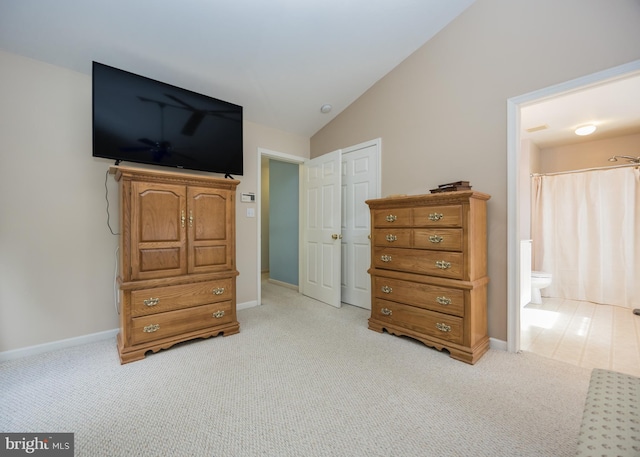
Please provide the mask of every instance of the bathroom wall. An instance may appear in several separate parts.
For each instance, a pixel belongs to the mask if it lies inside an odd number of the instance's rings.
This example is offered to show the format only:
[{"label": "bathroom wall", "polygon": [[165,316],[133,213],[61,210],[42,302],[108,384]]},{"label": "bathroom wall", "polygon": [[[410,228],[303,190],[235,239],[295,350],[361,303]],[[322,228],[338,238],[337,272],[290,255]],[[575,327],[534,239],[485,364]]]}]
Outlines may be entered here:
[{"label": "bathroom wall", "polygon": [[520,208],[519,215],[519,240],[527,240],[531,239],[531,183],[530,174],[539,170],[539,161],[540,151],[536,144],[529,140],[521,140],[520,156],[522,165],[519,171],[518,203]]},{"label": "bathroom wall", "polygon": [[535,170],[532,166],[532,172],[548,173],[616,165],[621,165],[627,162],[621,160],[613,163],[606,160],[614,155],[628,155],[634,157],[640,156],[640,133],[584,142],[550,148],[542,148],[539,155],[540,159],[539,169]]}]

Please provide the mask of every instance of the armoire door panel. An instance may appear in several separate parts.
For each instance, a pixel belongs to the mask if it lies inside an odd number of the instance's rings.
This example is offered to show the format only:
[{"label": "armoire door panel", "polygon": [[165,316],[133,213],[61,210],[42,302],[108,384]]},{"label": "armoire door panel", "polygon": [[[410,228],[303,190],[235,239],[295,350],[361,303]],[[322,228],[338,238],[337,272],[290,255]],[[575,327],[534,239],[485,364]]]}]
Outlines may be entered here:
[{"label": "armoire door panel", "polygon": [[141,248],[139,251],[140,257],[139,266],[140,272],[146,272],[172,270],[179,269],[180,267],[180,247],[168,248],[159,249],[155,248],[147,249]]},{"label": "armoire door panel", "polygon": [[205,188],[190,188],[189,191],[190,212],[189,217],[193,218],[192,224],[194,241],[202,241],[223,240],[227,240],[227,217],[220,217],[228,214],[227,208],[229,203],[229,196],[227,192],[214,190]]},{"label": "armoire door panel", "polygon": [[186,186],[145,182],[132,182],[132,195],[134,211],[132,213],[131,249],[138,254],[132,256],[132,279],[151,279],[186,274],[187,270],[186,245]]},{"label": "armoire door panel", "polygon": [[189,239],[188,254],[189,264],[188,269],[189,273],[199,273],[214,272],[232,268],[231,241],[230,230],[232,217],[234,217],[235,210],[231,192],[222,190],[194,186],[188,188],[188,227]]},{"label": "armoire door panel", "polygon": [[217,246],[195,246],[193,250],[194,256],[194,267],[206,267],[208,266],[213,267],[218,266],[222,268],[227,268],[227,264],[228,254],[226,245],[221,245]]}]

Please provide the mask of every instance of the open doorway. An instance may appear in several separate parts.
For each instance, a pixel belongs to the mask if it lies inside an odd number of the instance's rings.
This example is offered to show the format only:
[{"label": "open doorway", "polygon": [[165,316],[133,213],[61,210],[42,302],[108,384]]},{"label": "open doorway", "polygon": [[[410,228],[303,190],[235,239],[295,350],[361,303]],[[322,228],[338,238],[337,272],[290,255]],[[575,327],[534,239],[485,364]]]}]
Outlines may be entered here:
[{"label": "open doorway", "polygon": [[523,271],[527,266],[522,263],[525,254],[521,251],[521,242],[532,237],[529,231],[530,203],[530,186],[529,181],[532,170],[529,163],[528,148],[522,146],[521,137],[521,128],[531,127],[522,125],[521,113],[523,108],[557,97],[586,90],[591,87],[599,86],[640,73],[640,60],[621,66],[517,97],[508,100],[508,251],[508,334],[507,349],[512,352],[520,351],[521,347],[522,297],[527,295],[523,289],[526,285],[522,281]]},{"label": "open doorway", "polygon": [[[369,232],[369,212],[364,200],[380,197],[380,159],[381,139],[376,139],[338,151],[342,158],[337,161],[341,166],[342,185],[338,186],[341,205],[336,210],[335,219],[342,222],[337,229],[337,244],[342,260],[338,269],[338,278],[335,282],[338,288],[338,307],[341,293],[346,303],[370,309],[370,281],[367,271],[370,263]],[[273,198],[270,194],[269,183],[273,181],[269,176],[269,169],[286,169],[289,175],[298,173],[299,187],[297,196],[299,227],[306,207],[305,199],[302,194],[305,165],[306,160],[300,157],[259,148],[258,153],[258,162],[261,170],[258,181],[258,243],[257,258],[258,262],[257,293],[257,303],[262,304],[261,284],[266,271],[270,270],[275,263],[270,231],[274,224],[270,219],[273,215],[272,207]],[[297,261],[290,256],[283,260],[289,275],[285,276],[269,275],[270,282],[302,291],[301,285],[304,275],[303,269],[307,263],[304,248],[301,241]],[[291,245],[294,236],[283,235],[284,241]],[[304,233],[300,227],[298,234],[298,240],[304,240]],[[294,193],[295,189],[284,190],[288,198]],[[296,277],[292,270],[298,268],[297,281],[290,279]],[[290,221],[286,223],[289,229],[295,224]],[[286,212],[287,204],[283,205]]]},{"label": "open doorway", "polygon": [[[301,165],[305,163],[305,158],[260,148],[258,154],[259,171],[258,176],[258,187],[260,191],[258,197],[258,238],[257,261],[258,268],[257,287],[257,302],[259,306],[262,302],[261,286],[263,279],[270,279],[277,284],[298,290],[299,266],[299,256],[297,248],[299,236],[299,213],[301,205],[299,195],[299,182],[301,174]],[[270,220],[271,208],[271,188],[276,188],[276,205],[278,214],[282,214],[283,218],[273,221],[277,227],[273,234],[270,229],[273,225]],[[275,171],[276,179],[272,182],[269,171]],[[275,266],[275,277],[271,278],[271,266]],[[297,202],[297,208],[290,208],[293,201]]]}]

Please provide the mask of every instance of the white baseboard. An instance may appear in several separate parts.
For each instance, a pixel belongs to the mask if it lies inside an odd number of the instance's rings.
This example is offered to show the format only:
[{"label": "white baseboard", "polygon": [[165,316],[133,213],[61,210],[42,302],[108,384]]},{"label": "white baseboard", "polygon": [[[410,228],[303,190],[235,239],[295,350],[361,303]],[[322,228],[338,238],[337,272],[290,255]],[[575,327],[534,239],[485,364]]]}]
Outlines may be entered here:
[{"label": "white baseboard", "polygon": [[494,338],[490,338],[490,348],[498,350],[507,351],[508,346],[506,341],[500,340]]},{"label": "white baseboard", "polygon": [[[0,363],[7,361],[19,359],[25,357],[44,353],[65,348],[72,347],[116,337],[119,330],[117,328],[111,330],[55,341],[2,352],[0,352]],[[254,300],[237,305],[237,310],[246,309],[257,306],[257,301]]]},{"label": "white baseboard", "polygon": [[[0,352],[0,363],[25,357],[44,353],[60,349],[81,345],[115,337],[120,329],[113,329],[105,331],[66,339],[8,351]],[[498,350],[507,351],[507,342],[490,337],[490,348]],[[247,309],[258,306],[257,300],[245,302],[237,305],[237,310]]]},{"label": "white baseboard", "polygon": [[268,281],[270,283],[284,287],[297,291],[299,291],[299,286],[285,282],[269,278]]},{"label": "white baseboard", "polygon": [[72,347],[116,337],[119,329],[114,329],[106,331],[60,340],[8,351],[0,352],[0,363],[25,357],[44,353],[65,348]]},{"label": "white baseboard", "polygon": [[258,306],[257,300],[253,300],[253,301],[246,302],[239,304],[236,305],[236,310],[241,310],[250,308]]}]

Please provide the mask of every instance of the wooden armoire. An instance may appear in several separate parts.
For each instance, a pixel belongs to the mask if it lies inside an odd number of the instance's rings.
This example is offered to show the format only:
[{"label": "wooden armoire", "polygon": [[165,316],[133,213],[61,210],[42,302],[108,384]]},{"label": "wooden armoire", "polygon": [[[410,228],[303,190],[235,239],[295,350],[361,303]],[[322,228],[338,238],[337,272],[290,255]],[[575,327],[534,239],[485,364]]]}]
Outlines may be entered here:
[{"label": "wooden armoire", "polygon": [[117,343],[121,364],[144,358],[148,351],[156,352],[183,341],[222,334],[226,336],[239,332],[239,324],[236,317],[236,297],[235,284],[237,275],[235,255],[235,192],[239,181],[189,174],[115,166],[110,169],[119,185],[120,219],[119,269],[118,274],[120,326]]}]

